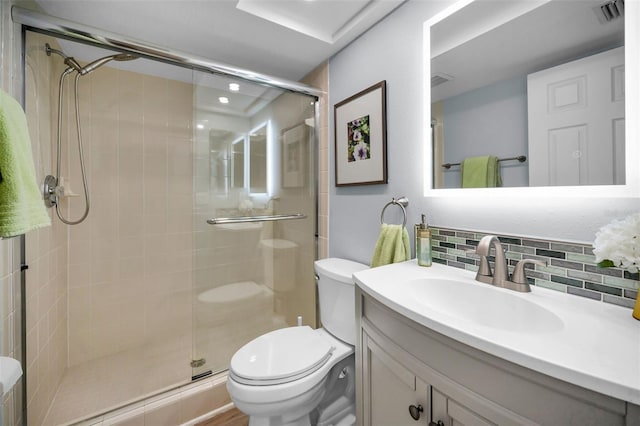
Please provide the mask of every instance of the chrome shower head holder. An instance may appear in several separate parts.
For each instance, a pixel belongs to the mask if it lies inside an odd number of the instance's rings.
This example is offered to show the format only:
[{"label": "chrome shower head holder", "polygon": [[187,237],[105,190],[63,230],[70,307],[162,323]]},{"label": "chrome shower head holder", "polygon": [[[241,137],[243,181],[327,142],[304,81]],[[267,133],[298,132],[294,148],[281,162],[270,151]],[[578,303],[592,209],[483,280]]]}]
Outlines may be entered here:
[{"label": "chrome shower head holder", "polygon": [[43,197],[46,207],[49,208],[56,206],[58,201],[58,192],[57,179],[51,175],[46,175],[43,186]]},{"label": "chrome shower head holder", "polygon": [[51,56],[52,52],[60,56],[64,59],[64,64],[68,66],[68,70],[69,72],[74,70],[78,72],[82,72],[82,66],[72,57],[68,56],[61,51],[57,49],[52,48],[47,42],[45,45],[45,51],[47,56]]}]

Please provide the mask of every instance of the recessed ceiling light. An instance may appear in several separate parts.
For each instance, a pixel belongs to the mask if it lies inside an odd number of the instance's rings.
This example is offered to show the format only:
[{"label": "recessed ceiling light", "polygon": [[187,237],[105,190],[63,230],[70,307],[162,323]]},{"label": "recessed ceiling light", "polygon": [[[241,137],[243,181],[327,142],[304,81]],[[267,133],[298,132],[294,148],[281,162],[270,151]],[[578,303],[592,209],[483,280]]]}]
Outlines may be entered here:
[{"label": "recessed ceiling light", "polygon": [[229,99],[226,97],[222,96],[218,98],[219,102],[223,104],[227,104],[229,103]]},{"label": "recessed ceiling light", "polygon": [[197,128],[200,129],[204,129],[205,126],[202,124],[197,124]]},{"label": "recessed ceiling light", "polygon": [[230,91],[236,92],[240,90],[240,87],[238,83],[229,83],[229,87],[228,85]]}]

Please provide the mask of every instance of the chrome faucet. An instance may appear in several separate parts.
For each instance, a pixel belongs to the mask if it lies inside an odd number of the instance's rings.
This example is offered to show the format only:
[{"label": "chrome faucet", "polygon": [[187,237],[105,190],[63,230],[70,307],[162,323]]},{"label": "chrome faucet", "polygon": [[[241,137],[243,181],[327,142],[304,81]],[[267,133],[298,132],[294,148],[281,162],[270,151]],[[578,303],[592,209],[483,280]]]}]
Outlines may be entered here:
[{"label": "chrome faucet", "polygon": [[[533,264],[546,265],[546,263],[535,259],[525,259],[521,260],[516,264],[512,278],[509,277],[507,262],[501,242],[496,236],[489,235],[482,238],[478,244],[476,252],[480,257],[480,263],[478,271],[476,275],[476,280],[485,283],[521,292],[530,292],[531,290],[526,277],[525,268],[526,264]],[[494,271],[492,272],[487,258],[490,254],[490,250],[493,246],[495,250],[495,258]]]}]

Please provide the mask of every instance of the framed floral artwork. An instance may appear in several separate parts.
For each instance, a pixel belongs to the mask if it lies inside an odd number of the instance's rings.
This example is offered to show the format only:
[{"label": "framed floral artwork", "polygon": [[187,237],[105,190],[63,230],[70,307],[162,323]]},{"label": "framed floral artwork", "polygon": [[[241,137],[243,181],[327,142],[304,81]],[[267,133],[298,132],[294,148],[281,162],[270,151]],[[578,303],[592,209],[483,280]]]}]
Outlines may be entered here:
[{"label": "framed floral artwork", "polygon": [[282,146],[283,160],[282,183],[282,187],[302,187],[305,183],[305,169],[306,147],[308,143],[308,131],[305,123],[302,123],[282,131]]},{"label": "framed floral artwork", "polygon": [[386,81],[382,81],[334,105],[335,143],[335,182],[336,186],[387,184],[386,143]]}]

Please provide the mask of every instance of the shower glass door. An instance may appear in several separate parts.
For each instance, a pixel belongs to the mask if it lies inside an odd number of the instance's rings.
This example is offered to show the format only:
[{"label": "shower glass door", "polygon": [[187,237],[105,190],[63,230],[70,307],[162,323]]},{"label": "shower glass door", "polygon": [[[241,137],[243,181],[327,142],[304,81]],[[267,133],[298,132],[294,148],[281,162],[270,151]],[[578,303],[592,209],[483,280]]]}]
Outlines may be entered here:
[{"label": "shower glass door", "polygon": [[[60,116],[61,154],[60,179],[66,189],[57,202],[64,217],[76,220],[85,210],[72,84],[67,83],[58,109],[59,80],[67,68],[65,57],[74,57],[81,67],[102,62],[103,66],[80,78],[78,97],[91,210],[83,222],[70,227],[54,217],[52,227],[29,233],[26,239],[27,274],[25,299],[26,375],[38,378],[29,381],[26,398],[29,424],[73,424],[191,382],[192,378],[227,369],[232,354],[246,342],[267,331],[295,324],[299,315],[305,323],[315,327],[315,289],[313,275],[316,224],[314,98],[212,74],[207,74],[145,58],[122,62],[116,52],[28,31],[25,36],[25,106],[39,182],[56,171],[58,122]],[[291,214],[295,219],[236,223],[239,217],[281,218]],[[207,219],[236,218],[226,223],[209,225]]]},{"label": "shower glass door", "polygon": [[316,211],[315,164],[315,98],[223,76],[194,71],[194,182],[193,353],[193,374],[195,378],[227,369],[232,355],[243,345],[258,336],[272,330],[295,325],[299,316],[305,325],[315,326],[315,291],[313,267],[315,256]]}]

